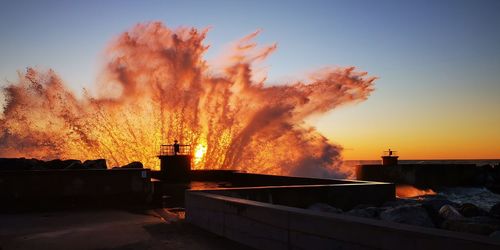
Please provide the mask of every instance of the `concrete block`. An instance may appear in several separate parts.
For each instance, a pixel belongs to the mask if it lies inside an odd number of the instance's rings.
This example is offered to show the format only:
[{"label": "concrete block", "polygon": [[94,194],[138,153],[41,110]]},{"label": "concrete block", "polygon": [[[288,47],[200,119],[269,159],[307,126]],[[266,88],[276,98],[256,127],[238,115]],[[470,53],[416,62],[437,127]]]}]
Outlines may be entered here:
[{"label": "concrete block", "polygon": [[289,249],[303,249],[326,250],[336,249],[340,250],[342,249],[351,250],[368,250],[373,248],[365,247],[352,242],[347,242],[335,239],[307,234],[308,233],[296,232],[290,232],[290,242]]},{"label": "concrete block", "polygon": [[227,214],[225,219],[226,231],[231,231],[229,230],[236,229],[242,231],[259,238],[264,238],[284,242],[288,242],[288,230],[285,228],[279,228],[272,225],[246,218],[241,216],[235,215]]},{"label": "concrete block", "polygon": [[251,232],[246,231],[238,228],[227,228],[225,233],[225,237],[249,246],[253,247],[257,249],[270,250],[287,250],[288,246],[287,242],[272,239],[268,236],[264,235],[256,235]]},{"label": "concrete block", "polygon": [[283,210],[266,207],[258,206],[249,207],[249,208],[240,215],[253,220],[256,221],[279,228],[286,229],[288,228],[288,212]]}]

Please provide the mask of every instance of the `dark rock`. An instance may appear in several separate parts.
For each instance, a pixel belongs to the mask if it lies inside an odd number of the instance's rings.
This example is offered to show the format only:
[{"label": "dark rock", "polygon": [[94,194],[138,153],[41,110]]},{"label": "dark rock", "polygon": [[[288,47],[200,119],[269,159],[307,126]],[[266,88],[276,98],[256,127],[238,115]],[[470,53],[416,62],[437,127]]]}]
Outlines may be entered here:
[{"label": "dark rock", "polygon": [[137,161],[133,161],[135,162],[132,162],[128,164],[121,167],[121,168],[134,169],[140,169],[144,168],[142,163]]},{"label": "dark rock", "polygon": [[497,203],[491,207],[490,212],[489,210],[489,215],[495,218],[500,218],[500,202]]},{"label": "dark rock", "polygon": [[477,216],[486,215],[485,212],[475,205],[471,203],[465,203],[458,206],[458,212],[464,216],[467,217],[473,217]]},{"label": "dark rock", "polygon": [[443,222],[443,218],[439,215],[439,210],[445,205],[449,205],[454,206],[458,205],[458,204],[448,200],[444,198],[438,198],[436,199],[432,199],[424,201],[422,205],[427,211],[429,215],[434,222],[435,225],[439,225]]},{"label": "dark rock", "polygon": [[463,217],[463,216],[457,209],[450,205],[445,205],[441,207],[439,211],[439,216],[444,219],[446,220],[451,219],[462,219]]},{"label": "dark rock", "polygon": [[361,205],[357,205],[353,208],[351,209],[363,209],[371,207],[375,207],[375,205],[371,204],[359,204]]},{"label": "dark rock", "polygon": [[500,194],[500,184],[492,183],[488,183],[485,185],[487,189],[494,193],[499,194]]},{"label": "dark rock", "polygon": [[500,240],[500,230],[496,230],[498,231],[495,231],[489,235],[489,237],[495,239]]},{"label": "dark rock", "polygon": [[57,159],[46,161],[36,159],[14,158],[0,158],[0,171],[5,170],[11,171],[34,170],[57,170],[68,169],[69,166],[73,166],[69,169],[72,169],[76,163],[76,165],[81,164],[81,161],[72,159],[66,160]]},{"label": "dark rock", "polygon": [[410,205],[418,204],[418,201],[417,201],[413,199],[402,199],[400,198],[395,200],[389,201],[388,201],[382,204],[382,207],[396,207]]},{"label": "dark rock", "polygon": [[346,214],[358,217],[371,218],[377,218],[380,212],[384,210],[382,208],[372,207],[366,207],[364,208],[355,208],[347,212],[346,213]]},{"label": "dark rock", "polygon": [[0,171],[17,171],[30,170],[34,168],[42,168],[41,164],[42,162],[36,159],[16,158],[0,158]]},{"label": "dark rock", "polygon": [[107,169],[106,159],[97,159],[95,160],[87,160],[83,162],[83,164],[84,168],[89,169]]},{"label": "dark rock", "polygon": [[43,161],[39,161],[39,163],[35,164],[34,163],[30,169],[27,170],[47,170],[47,168],[44,163]]},{"label": "dark rock", "polygon": [[425,208],[430,212],[434,212],[437,214],[441,208],[442,206],[446,205],[457,206],[458,204],[449,200],[445,199],[431,199],[426,201],[422,204],[424,208]]},{"label": "dark rock", "polygon": [[413,225],[429,227],[435,227],[433,222],[427,213],[426,209],[419,205],[410,205],[406,206],[401,206],[393,208],[390,208],[386,210],[381,212],[379,216],[381,220],[394,222]]},{"label": "dark rock", "polygon": [[55,160],[47,161],[43,163],[45,169],[52,170],[58,170],[67,169],[70,165],[77,164],[81,164],[81,161],[72,159],[68,160],[64,160],[56,159]]},{"label": "dark rock", "polygon": [[66,169],[75,169],[73,170],[80,169],[86,169],[86,167],[84,167],[81,161],[77,161],[79,162],[74,162],[65,168]]},{"label": "dark rock", "polygon": [[322,203],[315,203],[311,205],[307,208],[310,210],[321,212],[337,213],[341,213],[344,212],[340,209],[332,206],[328,204]]},{"label": "dark rock", "polygon": [[450,219],[445,221],[441,224],[441,228],[453,231],[471,233],[485,235],[490,235],[491,233],[500,229],[500,221],[489,217],[481,216],[477,216],[479,217],[475,217],[456,219]]}]

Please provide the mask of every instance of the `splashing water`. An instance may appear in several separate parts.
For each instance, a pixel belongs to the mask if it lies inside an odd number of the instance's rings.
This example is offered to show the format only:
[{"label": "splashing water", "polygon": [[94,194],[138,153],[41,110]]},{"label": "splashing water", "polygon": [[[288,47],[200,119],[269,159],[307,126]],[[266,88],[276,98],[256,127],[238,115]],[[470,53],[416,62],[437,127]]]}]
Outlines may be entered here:
[{"label": "splashing water", "polygon": [[410,185],[396,185],[396,197],[401,198],[413,198],[428,195],[436,195],[435,191],[431,189],[420,189]]},{"label": "splashing water", "polygon": [[258,32],[250,35],[239,41],[230,52],[221,70],[217,70],[201,58],[208,47],[202,44],[207,32],[189,28],[170,29],[158,22],[137,25],[114,40],[106,51],[106,63],[96,86],[96,94],[92,95],[85,91],[82,98],[77,98],[53,71],[41,72],[29,68],[25,74],[20,74],[19,81],[4,88],[5,108],[0,120],[0,157],[71,158],[83,159],[96,158],[106,158],[111,165],[121,165],[133,161],[142,161],[147,167],[156,168],[158,164],[156,157],[160,144],[172,142],[175,138],[184,144],[191,144],[195,150],[194,168],[239,169],[247,172],[324,177],[345,177],[351,174],[349,170],[341,167],[341,147],[330,142],[313,128],[304,123],[304,119],[311,115],[324,113],[346,103],[365,100],[372,90],[373,77],[367,77],[365,72],[358,72],[353,68],[327,68],[313,74],[308,82],[298,82],[288,85],[264,86],[265,77],[256,81],[255,66],[276,49],[276,45],[259,47],[252,41]]}]

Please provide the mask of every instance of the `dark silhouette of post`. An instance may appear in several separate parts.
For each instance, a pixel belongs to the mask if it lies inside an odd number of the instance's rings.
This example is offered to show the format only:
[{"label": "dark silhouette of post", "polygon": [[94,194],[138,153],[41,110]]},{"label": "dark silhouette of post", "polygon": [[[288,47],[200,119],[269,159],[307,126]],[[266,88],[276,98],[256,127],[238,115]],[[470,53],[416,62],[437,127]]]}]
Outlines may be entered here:
[{"label": "dark silhouette of post", "polygon": [[180,143],[179,145],[177,140],[175,140],[173,145],[174,149],[174,155],[176,155],[180,153]]},{"label": "dark silhouette of post", "polygon": [[192,154],[190,145],[184,145],[175,140],[173,144],[160,145],[160,153],[158,156],[160,160],[161,178],[166,179],[173,181],[188,181],[191,169],[191,162]]}]

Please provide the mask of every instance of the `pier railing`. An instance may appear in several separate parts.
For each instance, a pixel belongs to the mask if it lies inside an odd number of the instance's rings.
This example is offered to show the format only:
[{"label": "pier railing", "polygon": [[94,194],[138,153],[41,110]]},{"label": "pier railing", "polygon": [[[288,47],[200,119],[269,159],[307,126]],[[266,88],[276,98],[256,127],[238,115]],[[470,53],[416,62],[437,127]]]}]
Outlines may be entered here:
[{"label": "pier railing", "polygon": [[388,151],[383,151],[382,156],[398,156],[397,153],[397,151],[394,151],[389,149]]},{"label": "pier railing", "polygon": [[[160,148],[160,152],[159,156],[179,155],[192,155],[192,152],[191,145],[170,144],[169,144],[165,144],[167,145],[161,145]],[[176,145],[178,148],[177,153],[176,150]]]}]

